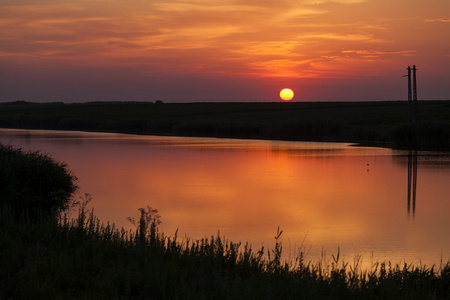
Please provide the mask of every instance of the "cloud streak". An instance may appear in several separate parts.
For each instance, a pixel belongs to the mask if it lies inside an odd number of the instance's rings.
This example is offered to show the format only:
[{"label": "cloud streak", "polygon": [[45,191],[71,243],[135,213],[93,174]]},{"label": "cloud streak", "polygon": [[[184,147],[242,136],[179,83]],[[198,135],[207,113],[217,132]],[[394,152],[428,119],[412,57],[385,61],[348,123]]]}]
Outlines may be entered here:
[{"label": "cloud streak", "polygon": [[450,19],[426,19],[425,22],[429,23],[434,22],[450,23]]},{"label": "cloud streak", "polygon": [[[450,32],[448,27],[435,28],[437,23],[448,23],[449,19],[439,16],[449,4],[433,0],[421,11],[416,3],[400,0],[394,3],[386,0],[280,0],[227,0],[219,2],[210,0],[170,0],[150,1],[138,0],[130,2],[116,0],[80,1],[62,0],[2,1],[0,8],[0,63],[41,68],[50,73],[62,68],[67,69],[85,66],[91,68],[126,68],[135,72],[135,76],[147,76],[152,79],[162,73],[180,78],[194,74],[239,80],[267,80],[272,77],[274,83],[291,78],[328,78],[351,79],[366,73],[369,66],[377,74],[410,64],[412,59],[419,64],[424,59],[431,67],[448,64],[449,43],[446,38]],[[433,62],[425,59],[425,54],[447,60]],[[412,9],[403,13],[401,9],[403,5]],[[441,47],[434,47],[438,39]],[[418,19],[426,21],[419,24]]]}]

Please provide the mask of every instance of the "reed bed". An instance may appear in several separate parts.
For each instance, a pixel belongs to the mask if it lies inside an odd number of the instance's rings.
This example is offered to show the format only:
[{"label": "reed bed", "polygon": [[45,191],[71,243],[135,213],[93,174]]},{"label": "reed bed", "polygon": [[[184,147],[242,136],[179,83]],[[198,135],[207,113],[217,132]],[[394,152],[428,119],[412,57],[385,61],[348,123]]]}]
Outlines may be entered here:
[{"label": "reed bed", "polygon": [[413,266],[409,264],[375,263],[370,270],[361,270],[357,260],[352,264],[342,261],[337,253],[329,264],[306,262],[301,252],[293,264],[281,261],[282,245],[279,239],[282,232],[277,232],[274,250],[254,250],[246,244],[234,243],[219,235],[195,241],[187,239],[179,241],[176,234],[169,236],[159,232],[157,211],[149,207],[140,210],[141,215],[136,224],[136,231],[126,231],[108,223],[102,224],[91,210],[86,210],[85,201],[78,205],[78,215],[73,219],[62,213],[57,220],[41,217],[37,223],[24,216],[17,218],[10,207],[2,205],[0,209],[0,264],[0,299],[229,299],[448,299],[450,295],[450,263],[436,267]]},{"label": "reed bed", "polygon": [[[294,262],[282,261],[281,229],[277,230],[274,249],[253,249],[247,244],[231,242],[219,235],[198,240],[178,239],[177,234],[167,235],[159,231],[160,217],[157,210],[150,207],[140,209],[138,219],[128,218],[137,229],[128,231],[109,223],[102,223],[87,206],[91,199],[89,195],[71,202],[65,209],[56,210],[38,209],[32,211],[11,206],[13,195],[6,202],[2,196],[0,203],[0,299],[450,299],[450,263],[429,267],[387,262],[374,263],[370,269],[361,269],[358,258],[354,263],[343,262],[338,251],[327,264],[324,259],[318,262],[306,261],[304,254],[301,250]],[[61,164],[55,162],[56,167],[68,172]],[[22,177],[23,185],[31,177]],[[2,164],[5,156],[0,156]],[[39,186],[30,185],[38,190]]]}]

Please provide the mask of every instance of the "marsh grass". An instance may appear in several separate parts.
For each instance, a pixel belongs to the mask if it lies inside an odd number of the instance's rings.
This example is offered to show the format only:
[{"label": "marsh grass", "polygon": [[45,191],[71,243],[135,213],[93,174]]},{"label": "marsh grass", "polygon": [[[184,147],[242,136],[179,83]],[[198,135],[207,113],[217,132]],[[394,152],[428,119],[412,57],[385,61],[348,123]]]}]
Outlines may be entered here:
[{"label": "marsh grass", "polygon": [[422,122],[418,124],[406,124],[400,125],[393,130],[393,134],[398,144],[411,148],[431,148],[433,147],[441,149],[450,149],[450,121],[436,120],[438,121],[432,121]]},{"label": "marsh grass", "polygon": [[149,207],[140,210],[139,220],[130,219],[136,226],[136,231],[120,229],[109,223],[103,224],[86,205],[91,197],[88,196],[79,202],[77,216],[73,219],[66,213],[60,215],[57,223],[45,218],[35,222],[23,216],[18,220],[11,208],[4,204],[0,208],[0,264],[0,299],[112,299],[445,299],[450,297],[450,267],[448,263],[439,267],[414,266],[409,264],[374,263],[370,270],[361,270],[359,257],[352,263],[342,261],[338,251],[327,264],[324,259],[316,263],[306,261],[302,251],[294,262],[282,262],[282,231],[278,228],[274,250],[259,249],[255,251],[248,244],[234,243],[219,235],[194,241],[189,239],[179,240],[176,233],[172,236],[165,235],[157,229],[160,219],[156,209]]},{"label": "marsh grass", "polygon": [[[13,188],[3,183],[0,205],[0,299],[448,299],[450,295],[450,263],[442,264],[438,267],[415,266],[411,264],[375,263],[368,269],[361,269],[361,259],[358,255],[352,264],[341,260],[339,251],[331,256],[331,261],[324,258],[317,262],[307,261],[303,251],[291,262],[283,260],[282,232],[279,227],[275,235],[275,248],[253,250],[249,244],[234,243],[219,235],[197,240],[185,239],[179,240],[177,234],[166,235],[158,230],[161,218],[156,209],[149,207],[139,209],[139,218],[128,218],[137,229],[127,231],[109,223],[102,223],[95,215],[93,209],[87,210],[91,197],[86,195],[68,205],[66,194],[58,194],[60,202],[53,209],[39,209],[39,205],[47,207],[46,198],[55,199],[53,193],[39,193],[40,200],[29,201],[25,196],[35,199],[31,191],[40,192],[42,184],[35,185],[33,174],[51,177],[55,174],[46,169],[56,168],[72,181],[70,188],[74,187],[75,178],[63,165],[39,153],[28,153],[7,146],[1,148],[3,181],[9,173],[21,175],[9,183]],[[30,166],[37,164],[47,170],[42,174],[31,168],[32,172],[18,172],[10,165],[19,166],[15,160]],[[29,194],[23,194],[15,185],[22,186],[24,183],[32,187]],[[59,191],[67,183],[58,181],[53,190]],[[9,189],[7,198],[3,197],[5,189]],[[23,206],[16,206],[17,198]],[[48,185],[48,178],[41,178]],[[46,168],[48,162],[52,167]]]}]

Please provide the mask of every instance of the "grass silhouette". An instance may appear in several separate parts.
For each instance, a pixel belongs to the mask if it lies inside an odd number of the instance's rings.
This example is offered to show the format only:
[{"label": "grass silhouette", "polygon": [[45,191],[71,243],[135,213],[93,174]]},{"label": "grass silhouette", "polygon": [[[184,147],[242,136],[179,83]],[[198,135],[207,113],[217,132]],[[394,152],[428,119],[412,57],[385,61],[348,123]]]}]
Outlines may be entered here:
[{"label": "grass silhouette", "polygon": [[219,235],[195,241],[188,240],[178,241],[177,235],[167,236],[157,230],[159,218],[155,217],[156,210],[149,208],[140,210],[141,214],[135,232],[118,229],[112,224],[101,224],[92,211],[86,211],[85,206],[82,202],[78,208],[78,217],[73,220],[62,214],[57,225],[48,219],[43,219],[38,222],[31,222],[25,218],[16,219],[10,208],[2,204],[0,211],[1,239],[0,298],[5,299],[86,299],[282,299],[447,299],[450,295],[450,264],[433,267],[393,264],[389,262],[375,263],[370,270],[361,270],[357,260],[352,264],[340,260],[339,251],[329,264],[306,262],[301,252],[294,264],[281,261],[282,245],[278,240],[282,232],[278,231],[276,236],[277,242],[275,248],[270,251],[263,248],[255,251],[247,244],[234,243]]},{"label": "grass silhouette", "polygon": [[[44,209],[35,211],[14,206],[14,200],[24,196],[15,188],[6,201],[2,196],[0,204],[0,299],[239,299],[448,299],[450,295],[450,262],[431,267],[385,262],[374,263],[369,270],[362,270],[357,258],[353,264],[342,261],[338,251],[329,263],[307,261],[301,251],[294,262],[282,261],[282,232],[278,227],[275,246],[272,250],[261,249],[253,250],[248,244],[234,243],[219,235],[198,240],[178,239],[177,234],[166,235],[158,230],[161,219],[156,209],[149,207],[139,209],[139,219],[128,218],[136,227],[136,231],[127,231],[107,222],[103,223],[95,216],[94,211],[85,209],[92,198],[88,195],[57,210],[47,211],[46,196],[36,202],[21,202],[36,205],[42,204]],[[15,154],[7,159],[14,165],[14,160],[42,160],[42,154],[31,154],[2,145],[2,151],[11,151]],[[63,172],[67,178],[75,179],[63,165],[44,155],[44,161]],[[23,172],[23,178],[16,178],[20,184],[28,178]],[[73,219],[70,213],[77,210],[77,214]],[[5,156],[1,155],[0,160],[3,165]],[[60,200],[68,199],[64,195]]]}]

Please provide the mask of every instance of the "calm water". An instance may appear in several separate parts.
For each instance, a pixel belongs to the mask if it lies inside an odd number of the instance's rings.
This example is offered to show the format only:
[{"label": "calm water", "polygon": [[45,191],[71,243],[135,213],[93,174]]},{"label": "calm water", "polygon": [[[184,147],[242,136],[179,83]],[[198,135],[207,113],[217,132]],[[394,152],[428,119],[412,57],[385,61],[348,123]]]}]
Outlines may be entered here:
[{"label": "calm water", "polygon": [[119,226],[132,227],[126,218],[139,216],[137,209],[148,205],[159,210],[162,222],[161,228],[168,236],[178,230],[179,237],[202,238],[220,233],[235,242],[250,242],[255,249],[263,245],[272,248],[278,225],[283,231],[282,239],[285,256],[293,259],[302,245],[308,260],[317,261],[325,251],[327,260],[339,249],[345,260],[352,262],[356,254],[362,255],[364,266],[376,261],[383,261],[437,264],[450,259],[450,157],[449,153],[418,152],[416,156],[409,152],[382,148],[356,147],[339,143],[316,143],[197,138],[162,137],[96,133],[20,130],[0,130],[0,142],[28,149],[40,150],[67,164],[79,179],[81,194],[88,193],[92,195],[95,214],[103,221],[109,220]]}]

